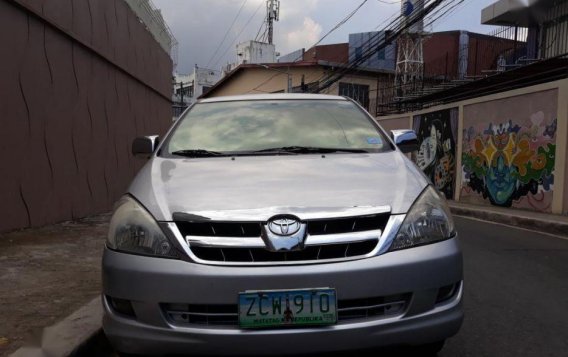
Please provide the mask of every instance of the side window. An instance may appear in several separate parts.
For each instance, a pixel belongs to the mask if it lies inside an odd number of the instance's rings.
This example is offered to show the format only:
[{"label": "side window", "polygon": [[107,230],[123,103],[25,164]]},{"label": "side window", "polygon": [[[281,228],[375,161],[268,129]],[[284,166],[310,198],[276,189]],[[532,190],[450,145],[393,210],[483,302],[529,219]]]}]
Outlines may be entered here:
[{"label": "side window", "polygon": [[348,97],[353,99],[366,109],[369,110],[369,85],[365,85],[349,83],[341,82],[339,84],[339,95]]}]

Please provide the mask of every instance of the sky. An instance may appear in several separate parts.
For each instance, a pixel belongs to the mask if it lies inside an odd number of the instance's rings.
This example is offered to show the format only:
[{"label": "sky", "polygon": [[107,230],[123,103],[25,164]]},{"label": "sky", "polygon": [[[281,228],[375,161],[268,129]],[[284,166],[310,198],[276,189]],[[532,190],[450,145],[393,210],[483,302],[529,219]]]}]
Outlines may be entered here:
[{"label": "sky", "polygon": [[[190,73],[196,63],[200,67],[218,69],[223,65],[236,61],[236,43],[254,39],[266,15],[266,0],[209,0],[151,0],[160,11],[178,41],[178,63],[176,71],[180,73]],[[362,0],[280,0],[280,20],[274,24],[274,41],[277,51],[283,55],[298,49],[310,47],[362,2]],[[348,42],[348,33],[373,31],[393,15],[400,13],[400,1],[390,0],[368,0],[361,9],[345,24],[324,40],[322,44]],[[493,27],[480,24],[481,10],[497,0],[465,0],[454,13],[426,29],[431,31],[464,30],[483,33],[489,33]],[[230,26],[244,2],[243,7],[233,26]]]}]

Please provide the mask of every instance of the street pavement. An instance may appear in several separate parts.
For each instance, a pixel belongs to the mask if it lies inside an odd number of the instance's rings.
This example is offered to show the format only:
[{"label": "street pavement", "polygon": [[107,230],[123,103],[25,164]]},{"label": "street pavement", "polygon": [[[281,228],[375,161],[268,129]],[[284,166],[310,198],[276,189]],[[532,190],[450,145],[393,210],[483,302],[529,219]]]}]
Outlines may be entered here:
[{"label": "street pavement", "polygon": [[464,255],[465,285],[465,321],[460,333],[449,341],[440,356],[446,357],[455,356],[568,356],[568,240],[525,230],[474,220],[456,217],[456,222]]},{"label": "street pavement", "polygon": [[[465,319],[461,331],[447,342],[439,357],[471,356],[478,357],[568,356],[568,240],[536,232],[456,216],[457,228],[464,253],[465,287],[464,301]],[[373,353],[377,356],[421,356],[420,351],[389,350]],[[362,352],[338,354],[342,357],[368,355]]]}]

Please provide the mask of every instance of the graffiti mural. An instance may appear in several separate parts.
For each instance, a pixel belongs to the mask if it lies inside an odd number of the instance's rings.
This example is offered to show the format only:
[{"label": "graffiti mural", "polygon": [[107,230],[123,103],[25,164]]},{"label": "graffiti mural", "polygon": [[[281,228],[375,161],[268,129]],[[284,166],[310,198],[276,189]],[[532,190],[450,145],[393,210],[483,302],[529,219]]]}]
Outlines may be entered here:
[{"label": "graffiti mural", "polygon": [[547,119],[544,111],[538,111],[529,116],[529,120],[525,123],[517,123],[509,120],[464,128],[464,137],[462,159],[463,180],[462,194],[466,196],[476,194],[487,200],[493,205],[505,207],[520,207],[543,211],[549,211],[552,198],[552,189],[554,181],[555,151],[556,147],[555,142],[557,119]]},{"label": "graffiti mural", "polygon": [[413,120],[413,127],[418,136],[420,144],[420,148],[416,154],[415,161],[418,166],[430,179],[437,189],[444,194],[446,198],[453,199],[454,195],[455,179],[455,161],[458,118],[458,108],[454,108],[446,110],[433,112],[421,115],[415,116]]}]

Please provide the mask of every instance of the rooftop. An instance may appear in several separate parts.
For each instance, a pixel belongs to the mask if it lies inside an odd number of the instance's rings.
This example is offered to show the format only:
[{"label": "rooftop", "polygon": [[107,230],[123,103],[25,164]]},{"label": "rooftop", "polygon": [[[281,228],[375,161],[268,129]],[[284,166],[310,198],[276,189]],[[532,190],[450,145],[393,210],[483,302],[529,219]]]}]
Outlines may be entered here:
[{"label": "rooftop", "polygon": [[529,27],[534,24],[538,23],[537,16],[539,12],[539,8],[546,6],[553,2],[555,0],[499,0],[482,10],[481,19],[481,24],[492,25],[499,25],[516,26]]},{"label": "rooftop", "polygon": [[[217,83],[211,87],[207,93],[203,94],[200,98],[205,98],[212,93],[239,72],[246,69],[262,69],[269,70],[273,68],[284,68],[286,69],[291,68],[306,67],[321,66],[333,68],[343,68],[347,66],[345,63],[338,63],[320,60],[318,61],[285,62],[266,63],[260,64],[249,64],[247,63],[241,64],[228,73],[223,77]],[[362,75],[394,74],[394,71],[373,69],[371,68],[358,68],[353,70]],[[284,73],[286,70],[280,70]]]}]

